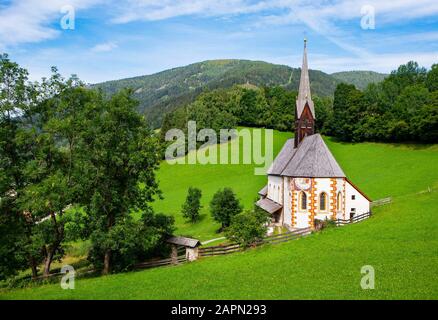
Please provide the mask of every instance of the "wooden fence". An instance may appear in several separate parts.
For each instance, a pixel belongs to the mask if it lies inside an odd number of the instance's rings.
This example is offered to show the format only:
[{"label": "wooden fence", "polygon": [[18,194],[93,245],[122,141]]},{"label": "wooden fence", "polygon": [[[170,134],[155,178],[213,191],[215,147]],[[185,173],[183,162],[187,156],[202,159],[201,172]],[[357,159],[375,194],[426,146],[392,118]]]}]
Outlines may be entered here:
[{"label": "wooden fence", "polygon": [[177,256],[173,258],[172,257],[168,258],[161,259],[151,260],[136,264],[133,269],[143,269],[156,267],[170,265],[174,265],[186,262],[187,261],[185,248],[181,246],[178,246],[177,251]]},{"label": "wooden fence", "polygon": [[[312,231],[309,227],[304,229],[300,229],[280,234],[268,236],[265,237],[261,240],[255,243],[253,246],[257,246],[268,243],[275,244],[293,240],[308,234]],[[202,248],[199,249],[199,256],[202,257],[221,255],[232,253],[244,250],[244,247],[237,243],[233,243],[225,246],[218,245],[220,246],[214,246]]]},{"label": "wooden fence", "polygon": [[[265,244],[275,244],[285,242],[299,238],[309,234],[312,232],[311,228],[304,228],[279,234],[264,237],[263,239],[255,243],[253,246],[259,246]],[[143,262],[135,265],[133,269],[143,269],[163,266],[180,264],[186,262],[185,249],[182,247],[178,247],[178,256],[175,258],[168,258]],[[243,246],[237,243],[233,243],[228,245],[222,245],[200,248],[198,249],[199,257],[204,257],[228,254],[244,250]],[[335,220],[336,225],[339,226],[358,222],[366,219],[371,216],[371,212],[366,213],[355,216],[350,219],[339,219]],[[392,202],[390,198],[386,198],[375,201],[380,205]],[[49,276],[50,278],[65,275],[61,273],[54,273]],[[80,273],[81,275],[96,272],[95,270],[89,270]],[[43,279],[42,275],[36,279]]]},{"label": "wooden fence", "polygon": [[366,213],[362,214],[353,217],[349,219],[339,219],[335,220],[337,226],[353,223],[355,223],[364,220],[370,217],[371,216],[371,212]]},{"label": "wooden fence", "polygon": [[388,204],[392,202],[392,198],[390,197],[386,198],[384,198],[371,202],[371,207],[384,205],[387,204]]},{"label": "wooden fence", "polygon": [[176,258],[177,259],[169,258],[158,260],[154,260],[141,263],[135,265],[133,269],[143,269],[156,267],[169,265],[173,265],[183,263],[187,261],[185,255],[181,255]]}]

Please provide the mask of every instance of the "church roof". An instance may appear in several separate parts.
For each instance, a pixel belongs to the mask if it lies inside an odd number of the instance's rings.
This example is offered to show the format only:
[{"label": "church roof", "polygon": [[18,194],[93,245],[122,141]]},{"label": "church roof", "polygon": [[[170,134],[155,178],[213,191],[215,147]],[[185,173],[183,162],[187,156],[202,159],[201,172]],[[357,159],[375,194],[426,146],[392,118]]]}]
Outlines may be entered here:
[{"label": "church roof", "polygon": [[274,213],[280,210],[283,206],[280,204],[272,200],[267,198],[263,198],[263,199],[257,201],[256,204],[258,206],[269,213]]},{"label": "church roof", "polygon": [[266,196],[268,192],[268,185],[266,185],[257,193],[261,196]]},{"label": "church roof", "polygon": [[304,138],[304,139],[297,148],[293,148],[293,142],[292,138],[287,141],[268,171],[268,174],[295,177],[317,177],[321,178],[326,177],[346,177],[343,171],[326,145],[320,134],[315,134]]},{"label": "church roof", "polygon": [[293,156],[296,150],[295,148],[294,150],[294,139],[288,139],[270,167],[267,172],[268,175],[281,175],[281,174],[290,160]]},{"label": "church roof", "polygon": [[307,41],[305,39],[304,44],[304,49],[303,60],[302,64],[300,81],[298,94],[296,102],[296,106],[297,114],[298,118],[300,118],[305,107],[306,103],[308,104],[311,112],[314,119],[316,119],[315,115],[314,104],[311,98],[310,83],[308,67],[307,54],[307,44],[306,46]]}]

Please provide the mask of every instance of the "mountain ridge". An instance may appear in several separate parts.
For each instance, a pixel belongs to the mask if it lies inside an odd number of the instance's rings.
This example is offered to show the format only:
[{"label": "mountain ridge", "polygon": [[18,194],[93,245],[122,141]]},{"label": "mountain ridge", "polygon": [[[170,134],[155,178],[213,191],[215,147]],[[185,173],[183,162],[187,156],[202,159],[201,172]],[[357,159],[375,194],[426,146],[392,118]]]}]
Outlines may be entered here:
[{"label": "mountain ridge", "polygon": [[[290,90],[297,90],[299,83],[301,68],[293,68],[289,66],[259,61],[236,59],[221,59],[217,60],[208,60],[165,70],[153,74],[108,81],[91,85],[93,87],[102,89],[105,94],[110,95],[125,87],[133,88],[135,98],[140,101],[139,111],[146,114],[151,124],[155,128],[160,126],[164,114],[172,111],[182,105],[190,103],[203,91],[231,87],[235,85],[249,84],[257,87],[268,86],[282,86]],[[376,76],[374,81],[372,72],[367,72],[366,80],[354,79],[361,76],[360,71],[354,71],[354,73],[331,75],[318,70],[309,69],[312,93],[321,96],[332,96],[337,84],[344,81],[348,83],[355,82],[359,84],[381,81],[381,77]]]}]

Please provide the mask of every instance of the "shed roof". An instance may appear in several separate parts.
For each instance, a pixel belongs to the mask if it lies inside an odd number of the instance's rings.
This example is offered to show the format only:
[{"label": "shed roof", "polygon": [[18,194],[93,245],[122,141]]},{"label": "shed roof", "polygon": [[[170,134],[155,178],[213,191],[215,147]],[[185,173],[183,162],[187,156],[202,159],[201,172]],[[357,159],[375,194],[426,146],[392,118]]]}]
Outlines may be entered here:
[{"label": "shed roof", "polygon": [[187,247],[194,248],[200,245],[201,245],[201,243],[198,239],[194,239],[180,236],[173,236],[167,240],[167,243],[184,246]]},{"label": "shed roof", "polygon": [[304,138],[304,139],[297,148],[293,148],[293,140],[291,139],[286,142],[283,148],[268,171],[268,174],[295,177],[346,177],[343,171],[326,145],[320,134],[315,134]]},{"label": "shed roof", "polygon": [[260,196],[265,196],[267,195],[268,187],[266,184],[258,193]]},{"label": "shed roof", "polygon": [[264,210],[271,214],[276,212],[280,210],[283,206],[280,204],[272,200],[267,198],[263,198],[263,199],[257,201],[256,204],[258,206]]}]

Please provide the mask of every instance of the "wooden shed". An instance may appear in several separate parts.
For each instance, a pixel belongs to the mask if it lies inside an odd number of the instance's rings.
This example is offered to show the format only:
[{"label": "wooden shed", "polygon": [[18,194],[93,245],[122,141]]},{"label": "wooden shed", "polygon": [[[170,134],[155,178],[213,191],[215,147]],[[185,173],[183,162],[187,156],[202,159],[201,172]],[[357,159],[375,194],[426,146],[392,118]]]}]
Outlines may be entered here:
[{"label": "wooden shed", "polygon": [[186,258],[188,261],[192,261],[197,260],[199,254],[198,252],[198,248],[201,244],[201,243],[198,239],[194,239],[180,236],[173,236],[167,240],[167,244],[168,243],[172,245],[172,249],[171,258],[177,261],[178,251],[178,247],[184,247],[185,249],[185,254]]}]

